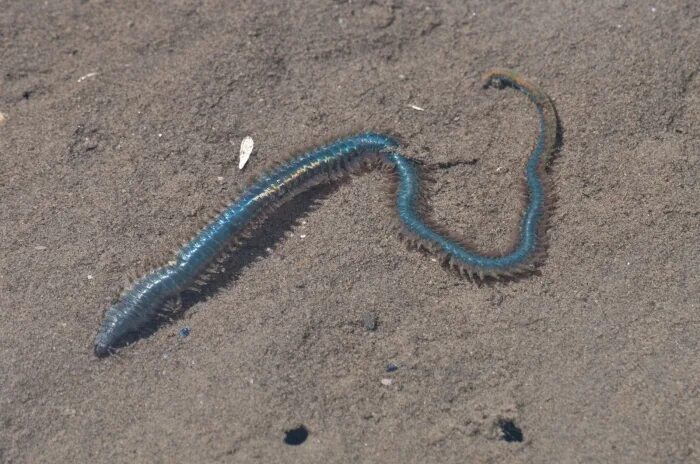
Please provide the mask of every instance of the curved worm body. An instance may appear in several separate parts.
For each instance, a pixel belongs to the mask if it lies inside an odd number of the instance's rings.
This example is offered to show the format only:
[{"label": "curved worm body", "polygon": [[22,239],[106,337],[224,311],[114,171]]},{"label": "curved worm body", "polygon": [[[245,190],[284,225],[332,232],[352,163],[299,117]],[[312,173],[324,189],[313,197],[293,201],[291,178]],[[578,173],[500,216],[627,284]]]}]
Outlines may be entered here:
[{"label": "curved worm body", "polygon": [[398,179],[396,211],[404,233],[410,241],[440,254],[444,263],[459,270],[464,276],[508,276],[532,269],[541,249],[547,201],[541,175],[556,146],[557,120],[554,108],[548,96],[537,87],[512,71],[495,69],[485,73],[483,85],[510,86],[526,94],[535,104],[539,118],[539,135],[526,166],[527,201],[521,221],[517,240],[509,252],[500,256],[490,256],[478,253],[438,232],[422,219],[418,206],[420,198],[420,177],[415,163],[397,152],[398,142],[382,134],[366,133],[342,139],[293,159],[263,176],[209,223],[178,252],[174,260],[152,271],[137,281],[107,310],[96,337],[94,351],[97,356],[107,356],[128,337],[143,330],[164,316],[164,305],[186,290],[197,286],[202,276],[250,226],[267,212],[302,191],[324,182],[328,182],[360,165],[375,160],[395,172]]}]

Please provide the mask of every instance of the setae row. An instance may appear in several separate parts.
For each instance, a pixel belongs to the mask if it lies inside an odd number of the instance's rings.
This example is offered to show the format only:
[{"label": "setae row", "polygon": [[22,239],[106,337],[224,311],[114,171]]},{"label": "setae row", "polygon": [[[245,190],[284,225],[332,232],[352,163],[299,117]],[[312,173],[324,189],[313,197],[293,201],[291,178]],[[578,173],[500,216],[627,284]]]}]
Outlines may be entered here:
[{"label": "setae row", "polygon": [[361,168],[379,166],[394,173],[397,180],[395,207],[403,236],[412,244],[438,254],[442,263],[471,278],[500,278],[531,271],[541,256],[549,199],[542,179],[545,168],[556,148],[558,124],[555,110],[551,100],[541,89],[517,73],[503,69],[491,69],[483,76],[483,86],[511,87],[527,95],[534,104],[539,118],[539,134],[525,166],[526,198],[517,237],[507,253],[496,256],[479,253],[426,221],[421,213],[421,183],[418,168],[412,160],[398,153],[398,142],[385,134],[367,133],[341,139],[286,162],[262,176],[182,247],[173,260],[153,270],[133,283],[106,312],[96,337],[94,351],[100,357],[108,355],[132,336],[168,316],[167,303],[176,298],[184,291],[201,285],[209,269],[235,244],[239,243],[269,212],[300,192],[319,184],[329,182]]}]

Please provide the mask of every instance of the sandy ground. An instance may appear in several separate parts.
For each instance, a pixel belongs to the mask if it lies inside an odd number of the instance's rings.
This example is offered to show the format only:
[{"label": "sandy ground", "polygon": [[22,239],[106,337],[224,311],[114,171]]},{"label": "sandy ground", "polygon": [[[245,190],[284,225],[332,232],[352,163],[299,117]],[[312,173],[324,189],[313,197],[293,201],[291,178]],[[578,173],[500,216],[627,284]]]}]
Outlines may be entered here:
[{"label": "sandy ground", "polygon": [[[506,2],[320,1],[275,2],[172,1],[168,2],[1,2],[0,11],[0,221],[0,462],[449,462],[700,462],[700,247],[697,234],[700,223],[700,3],[693,1]],[[237,256],[212,293],[191,297],[185,316],[109,359],[97,360],[91,344],[105,307],[123,280],[150,259],[165,256],[222,202],[272,163],[329,139],[363,129],[389,131],[402,137],[405,153],[432,167],[437,182],[429,200],[438,221],[488,250],[505,246],[518,224],[520,169],[534,138],[536,120],[528,100],[513,91],[481,90],[477,77],[492,65],[516,68],[543,86],[556,102],[564,130],[563,146],[551,173],[558,206],[549,235],[548,257],[537,274],[515,282],[479,286],[446,271],[427,257],[406,249],[392,231],[392,212],[385,202],[386,175],[375,172],[287,204]],[[246,134],[255,138],[257,150],[243,173],[237,170],[238,145]],[[301,425],[309,429],[308,439],[298,447],[284,444],[285,431]],[[379,317],[376,331],[368,331],[361,321],[368,311]],[[522,441],[504,441],[504,425],[522,432]],[[177,336],[184,326],[192,329],[189,338]]]}]

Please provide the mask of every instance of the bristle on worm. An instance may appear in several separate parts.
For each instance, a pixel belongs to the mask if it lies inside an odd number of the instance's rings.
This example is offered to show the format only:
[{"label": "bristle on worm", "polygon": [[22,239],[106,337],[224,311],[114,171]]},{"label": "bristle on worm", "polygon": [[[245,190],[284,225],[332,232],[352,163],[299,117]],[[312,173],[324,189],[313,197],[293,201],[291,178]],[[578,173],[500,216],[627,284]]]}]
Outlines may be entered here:
[{"label": "bristle on worm", "polygon": [[153,270],[133,283],[106,312],[96,337],[94,351],[100,357],[111,354],[137,333],[167,317],[166,303],[177,298],[184,290],[196,289],[206,281],[207,271],[228,251],[231,244],[243,241],[248,235],[251,224],[256,223],[270,211],[300,192],[322,183],[330,182],[350,172],[360,172],[371,167],[380,167],[391,172],[397,183],[394,205],[401,227],[401,234],[412,246],[437,254],[440,262],[469,278],[500,278],[531,271],[541,255],[549,200],[542,180],[545,167],[556,149],[558,122],[554,107],[549,97],[538,87],[514,71],[493,68],[483,76],[483,86],[509,86],[527,95],[534,104],[539,118],[539,133],[525,167],[526,201],[516,241],[507,253],[500,256],[490,256],[476,252],[458,240],[452,239],[422,217],[421,183],[417,163],[398,153],[398,143],[393,137],[375,133],[365,133],[341,139],[292,159],[262,176],[207,224],[177,252],[175,259]]}]

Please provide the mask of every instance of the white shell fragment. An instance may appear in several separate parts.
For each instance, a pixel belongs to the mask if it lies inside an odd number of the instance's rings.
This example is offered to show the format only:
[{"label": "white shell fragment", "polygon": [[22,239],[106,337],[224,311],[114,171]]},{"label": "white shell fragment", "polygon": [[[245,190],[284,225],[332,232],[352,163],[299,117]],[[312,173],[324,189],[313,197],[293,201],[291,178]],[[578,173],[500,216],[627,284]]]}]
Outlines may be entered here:
[{"label": "white shell fragment", "polygon": [[95,72],[91,72],[78,78],[77,82],[81,82],[87,79],[95,76],[99,73]]},{"label": "white shell fragment", "polygon": [[253,150],[254,146],[254,141],[251,136],[246,136],[241,142],[239,158],[239,170],[242,170],[246,164]]}]

